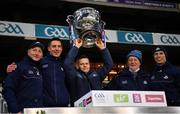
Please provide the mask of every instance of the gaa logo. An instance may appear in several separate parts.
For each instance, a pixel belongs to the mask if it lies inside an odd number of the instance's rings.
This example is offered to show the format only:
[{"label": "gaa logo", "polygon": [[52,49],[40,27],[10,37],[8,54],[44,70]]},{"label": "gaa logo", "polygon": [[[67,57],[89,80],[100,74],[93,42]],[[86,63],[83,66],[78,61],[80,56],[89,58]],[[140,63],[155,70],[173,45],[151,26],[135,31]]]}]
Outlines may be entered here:
[{"label": "gaa logo", "polygon": [[0,23],[0,33],[7,33],[5,32],[10,33],[21,34],[25,34],[24,33],[18,24],[12,24],[6,23],[8,24],[2,23]]},{"label": "gaa logo", "polygon": [[69,37],[65,30],[63,28],[57,27],[46,27],[44,30],[45,34],[49,37],[60,37],[64,38],[67,37],[65,38]]},{"label": "gaa logo", "polygon": [[105,95],[102,93],[95,93],[94,96],[96,100],[97,103],[105,103]]},{"label": "gaa logo", "polygon": [[165,44],[177,44],[175,45],[180,44],[180,40],[176,37],[174,36],[162,35],[160,38],[161,42]]},{"label": "gaa logo", "polygon": [[144,38],[141,34],[135,33],[126,33],[125,36],[126,41],[130,42],[141,43],[146,43],[146,42]]},{"label": "gaa logo", "polygon": [[94,97],[95,95],[95,98],[104,98],[105,97],[103,93],[95,93]]}]

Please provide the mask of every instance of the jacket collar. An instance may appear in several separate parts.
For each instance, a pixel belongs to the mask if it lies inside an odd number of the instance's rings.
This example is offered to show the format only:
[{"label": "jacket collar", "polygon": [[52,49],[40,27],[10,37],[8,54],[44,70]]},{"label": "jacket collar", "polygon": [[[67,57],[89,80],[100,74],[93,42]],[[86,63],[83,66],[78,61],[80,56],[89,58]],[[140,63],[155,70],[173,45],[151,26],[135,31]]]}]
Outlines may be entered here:
[{"label": "jacket collar", "polygon": [[57,60],[57,61],[61,60],[61,57],[56,57],[52,56],[49,52],[47,55],[48,59],[49,58],[52,60]]},{"label": "jacket collar", "polygon": [[32,65],[35,66],[39,67],[41,60],[37,61],[32,60],[32,59],[27,56],[23,58],[23,60],[24,62]]},{"label": "jacket collar", "polygon": [[164,64],[160,66],[161,65],[156,65],[156,69],[158,70],[166,68],[171,64],[169,62],[165,62],[165,64]]}]

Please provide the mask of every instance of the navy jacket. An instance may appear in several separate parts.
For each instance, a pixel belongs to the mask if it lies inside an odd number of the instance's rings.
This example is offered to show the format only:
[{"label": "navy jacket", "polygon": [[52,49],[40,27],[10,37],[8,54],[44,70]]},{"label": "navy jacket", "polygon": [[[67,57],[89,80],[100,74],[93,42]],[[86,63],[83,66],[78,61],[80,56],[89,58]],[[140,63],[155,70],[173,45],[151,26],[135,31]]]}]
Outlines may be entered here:
[{"label": "navy jacket", "polygon": [[42,91],[42,77],[41,73],[36,64],[35,65],[33,61],[28,58],[24,58],[23,60],[18,63],[17,64],[17,69],[8,75],[5,80],[4,88],[3,92],[5,100],[7,101],[8,107],[9,112],[16,113],[24,110],[22,109],[24,108],[30,108],[37,107],[41,107],[43,106]]},{"label": "navy jacket", "polygon": [[68,80],[70,86],[69,89],[71,97],[71,104],[73,107],[73,103],[87,93],[91,90],[97,90],[101,89],[102,83],[102,82],[106,76],[106,75],[110,70],[113,66],[113,62],[110,54],[107,48],[103,50],[102,51],[102,56],[104,60],[104,66],[99,69],[95,71],[90,71],[86,74],[80,70],[77,70],[73,65],[75,58],[76,57],[79,50],[78,48],[74,47],[72,47],[67,55],[67,56],[64,63],[64,67],[67,74]]},{"label": "navy jacket", "polygon": [[180,105],[180,68],[178,68],[167,62],[162,66],[156,66],[154,70],[151,75],[151,82],[152,90],[157,91],[165,91],[166,96],[168,104],[169,105],[173,104],[176,105]]},{"label": "navy jacket", "polygon": [[63,64],[60,58],[56,58],[48,54],[47,56],[43,58],[42,63],[42,67],[43,83],[44,101],[44,106],[47,107],[59,107],[68,106],[69,102],[69,96],[67,88],[65,82],[65,73],[63,68]]},{"label": "navy jacket", "polygon": [[138,71],[136,76],[134,77],[132,73],[126,68],[127,69],[125,69],[119,73],[119,75],[111,80],[112,81],[108,83],[108,85],[103,89],[110,90],[134,90],[145,91],[149,91],[151,89],[150,86],[150,79],[149,74],[146,73],[141,69]]}]

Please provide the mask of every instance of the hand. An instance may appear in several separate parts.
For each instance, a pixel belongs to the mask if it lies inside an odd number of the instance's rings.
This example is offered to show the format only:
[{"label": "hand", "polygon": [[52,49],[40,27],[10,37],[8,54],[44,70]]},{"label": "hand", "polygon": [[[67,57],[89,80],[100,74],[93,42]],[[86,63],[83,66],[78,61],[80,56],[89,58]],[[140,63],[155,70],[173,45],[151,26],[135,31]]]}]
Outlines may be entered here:
[{"label": "hand", "polygon": [[95,43],[98,48],[102,50],[105,49],[105,45],[104,44],[100,38],[96,38],[96,39]]},{"label": "hand", "polygon": [[78,48],[80,48],[82,46],[83,42],[83,40],[79,38],[74,40],[74,45]]},{"label": "hand", "polygon": [[7,66],[6,72],[9,73],[13,72],[17,67],[16,63],[14,61],[13,63]]}]

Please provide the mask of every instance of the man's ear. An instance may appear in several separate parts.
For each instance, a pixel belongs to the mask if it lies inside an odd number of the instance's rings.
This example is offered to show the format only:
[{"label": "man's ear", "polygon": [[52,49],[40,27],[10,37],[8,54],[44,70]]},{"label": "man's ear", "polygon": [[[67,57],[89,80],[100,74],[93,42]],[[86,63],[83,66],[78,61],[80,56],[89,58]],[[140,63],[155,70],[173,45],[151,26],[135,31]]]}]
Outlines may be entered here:
[{"label": "man's ear", "polygon": [[48,51],[50,51],[50,47],[48,46],[47,50],[48,48]]}]

